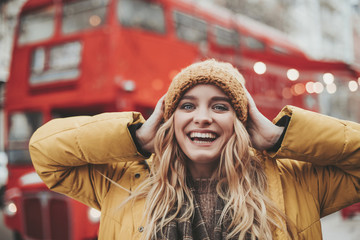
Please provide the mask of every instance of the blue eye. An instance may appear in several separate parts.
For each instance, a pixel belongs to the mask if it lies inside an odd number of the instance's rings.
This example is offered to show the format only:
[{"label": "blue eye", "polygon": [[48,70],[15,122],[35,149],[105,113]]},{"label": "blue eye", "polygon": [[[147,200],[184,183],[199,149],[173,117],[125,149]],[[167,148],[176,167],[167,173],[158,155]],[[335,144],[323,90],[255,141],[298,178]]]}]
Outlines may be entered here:
[{"label": "blue eye", "polygon": [[221,111],[228,111],[229,109],[229,107],[227,105],[223,104],[215,104],[213,107],[214,110]]},{"label": "blue eye", "polygon": [[181,109],[187,110],[191,110],[195,108],[193,104],[191,103],[185,103],[181,105],[180,108]]}]

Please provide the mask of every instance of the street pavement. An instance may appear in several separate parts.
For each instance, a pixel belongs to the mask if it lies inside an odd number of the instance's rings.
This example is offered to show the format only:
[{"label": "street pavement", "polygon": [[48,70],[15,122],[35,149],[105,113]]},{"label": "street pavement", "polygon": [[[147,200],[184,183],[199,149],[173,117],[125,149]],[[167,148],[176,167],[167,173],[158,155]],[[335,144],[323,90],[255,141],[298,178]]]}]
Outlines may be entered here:
[{"label": "street pavement", "polygon": [[358,215],[351,219],[343,220],[340,214],[340,212],[336,212],[336,213],[330,215],[322,219],[322,225],[323,239],[326,240],[360,240],[360,215]]},{"label": "street pavement", "polygon": [[3,212],[4,211],[0,210],[0,240],[12,240],[12,233],[9,229],[8,230],[4,224],[3,213]]}]

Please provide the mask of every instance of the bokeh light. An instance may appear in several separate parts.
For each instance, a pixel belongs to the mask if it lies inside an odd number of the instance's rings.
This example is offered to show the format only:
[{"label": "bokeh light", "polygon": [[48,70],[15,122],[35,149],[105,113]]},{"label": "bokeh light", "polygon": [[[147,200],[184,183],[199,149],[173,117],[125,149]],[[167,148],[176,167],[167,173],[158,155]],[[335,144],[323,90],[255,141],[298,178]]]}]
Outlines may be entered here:
[{"label": "bokeh light", "polygon": [[299,71],[295,69],[289,69],[287,72],[287,76],[289,80],[294,81],[296,81],[299,77]]},{"label": "bokeh light", "polygon": [[254,71],[258,74],[260,75],[265,73],[266,71],[266,64],[262,62],[256,62],[253,67]]},{"label": "bokeh light", "polygon": [[330,73],[327,73],[323,74],[323,79],[324,83],[328,85],[329,84],[333,83],[334,81],[334,75]]},{"label": "bokeh light", "polygon": [[358,88],[359,86],[357,82],[353,80],[354,81],[350,81],[348,84],[349,89],[351,92],[355,92]]},{"label": "bokeh light", "polygon": [[298,83],[293,86],[293,87],[295,95],[300,95],[305,93],[306,89],[304,85],[305,84],[299,83]]},{"label": "bokeh light", "polygon": [[333,83],[326,85],[326,89],[329,94],[334,94],[336,92],[337,88],[335,84]]},{"label": "bokeh light", "polygon": [[322,93],[324,89],[324,88],[323,84],[319,82],[315,82],[314,85],[314,92],[318,94]]},{"label": "bokeh light", "polygon": [[99,25],[100,25],[101,22],[101,18],[100,17],[96,15],[92,15],[89,19],[89,22],[91,26],[95,27]]},{"label": "bokeh light", "polygon": [[282,94],[282,95],[284,99],[288,99],[292,98],[292,96],[291,89],[287,87],[285,87],[284,89],[283,87]]},{"label": "bokeh light", "polygon": [[311,94],[312,93],[314,93],[314,82],[307,82],[305,86],[307,92]]}]

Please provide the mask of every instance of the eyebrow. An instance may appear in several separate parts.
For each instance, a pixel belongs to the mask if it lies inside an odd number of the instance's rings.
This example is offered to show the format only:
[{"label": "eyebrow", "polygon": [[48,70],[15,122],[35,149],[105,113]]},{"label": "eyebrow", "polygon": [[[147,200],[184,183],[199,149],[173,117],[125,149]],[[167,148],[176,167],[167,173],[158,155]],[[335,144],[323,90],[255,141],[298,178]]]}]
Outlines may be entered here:
[{"label": "eyebrow", "polygon": [[[230,99],[227,97],[217,96],[215,96],[211,98],[211,101],[222,101],[229,102],[230,104]],[[196,99],[196,97],[192,95],[187,95],[183,96],[180,100],[180,101],[184,99],[192,100]]]}]

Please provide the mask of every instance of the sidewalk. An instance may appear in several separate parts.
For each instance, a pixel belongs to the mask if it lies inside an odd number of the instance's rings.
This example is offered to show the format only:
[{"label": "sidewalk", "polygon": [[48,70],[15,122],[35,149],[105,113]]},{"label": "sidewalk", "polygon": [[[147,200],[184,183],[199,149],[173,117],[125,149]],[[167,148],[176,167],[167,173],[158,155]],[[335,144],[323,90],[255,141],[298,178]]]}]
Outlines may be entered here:
[{"label": "sidewalk", "polygon": [[360,216],[355,217],[352,219],[343,220],[339,212],[332,214],[322,219],[322,225],[323,239],[326,240],[359,240],[360,238]]},{"label": "sidewalk", "polygon": [[10,240],[14,239],[12,237],[12,233],[9,229],[8,230],[4,224],[3,213],[1,209],[0,211],[0,239],[3,240]]}]

